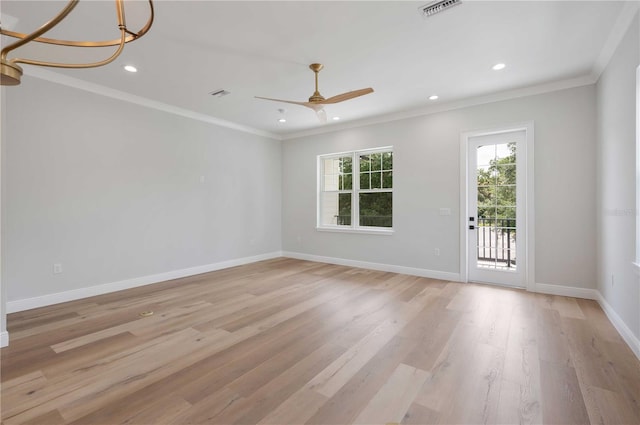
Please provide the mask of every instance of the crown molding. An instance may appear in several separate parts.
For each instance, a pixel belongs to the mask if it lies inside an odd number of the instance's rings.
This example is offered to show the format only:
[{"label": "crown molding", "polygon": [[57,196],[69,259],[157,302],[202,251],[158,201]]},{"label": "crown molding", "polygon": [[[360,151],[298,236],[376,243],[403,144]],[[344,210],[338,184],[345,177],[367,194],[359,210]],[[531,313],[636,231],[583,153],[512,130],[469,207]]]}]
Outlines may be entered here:
[{"label": "crown molding", "polygon": [[[333,125],[329,128],[321,127],[290,133],[278,134],[260,130],[200,113],[100,85],[64,75],[38,67],[24,66],[24,74],[36,78],[94,93],[200,121],[243,132],[277,140],[288,140],[317,135],[337,132],[344,130],[418,117],[496,102],[520,98],[593,84],[597,81],[598,77],[595,72],[580,77],[551,82],[533,86],[503,91],[486,95],[477,96],[395,113],[385,114],[359,120]],[[629,19],[628,27],[632,19]]]},{"label": "crown molding", "polygon": [[629,29],[640,8],[640,1],[635,0],[631,1],[626,1],[622,8],[614,25],[592,69],[592,76],[596,82],[612,58],[617,48]]},{"label": "crown molding", "polygon": [[491,94],[467,98],[417,109],[395,113],[387,114],[331,126],[331,128],[319,128],[281,135],[283,140],[288,140],[350,129],[401,120],[455,110],[485,104],[531,96],[583,86],[594,84],[597,80],[591,74],[583,76],[527,87],[498,92]]},{"label": "crown molding", "polygon": [[150,108],[219,126],[246,133],[278,140],[282,140],[281,136],[276,134],[260,130],[193,111],[125,92],[58,73],[47,70],[40,67],[28,66],[24,66],[24,74],[28,76],[71,87],[81,90]]}]

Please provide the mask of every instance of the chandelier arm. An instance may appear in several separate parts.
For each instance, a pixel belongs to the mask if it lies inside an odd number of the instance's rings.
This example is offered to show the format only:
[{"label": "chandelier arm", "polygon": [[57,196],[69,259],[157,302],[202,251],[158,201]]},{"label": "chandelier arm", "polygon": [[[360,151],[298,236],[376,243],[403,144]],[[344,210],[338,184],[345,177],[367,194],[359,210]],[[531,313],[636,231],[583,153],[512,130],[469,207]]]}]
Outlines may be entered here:
[{"label": "chandelier arm", "polygon": [[[55,26],[67,16],[75,7],[78,4],[79,0],[70,0],[64,8],[53,18],[35,31],[29,34],[21,34],[22,36],[18,41],[3,48],[0,54],[1,60],[6,60],[8,53],[17,48],[33,40],[35,40]],[[1,34],[5,34],[3,30]]]},{"label": "chandelier arm", "polygon": [[123,2],[122,0],[115,0],[116,8],[118,23],[120,29],[124,29],[126,33],[126,21]]},{"label": "chandelier arm", "polygon": [[[121,41],[120,39],[107,40],[94,42],[90,41],[83,41],[61,40],[42,37],[38,37],[28,41],[72,47],[107,47],[119,45]],[[133,32],[126,29],[126,33],[131,34],[125,38],[125,43],[127,43],[141,37],[146,34],[151,27],[153,23],[155,15],[152,0],[148,0],[150,9],[150,16],[146,24],[138,32]],[[0,32],[3,35],[15,38],[23,39],[29,35],[26,34],[3,29]]]},{"label": "chandelier arm", "polygon": [[48,62],[28,59],[16,58],[9,61],[13,64],[19,63],[40,66],[59,68],[71,68],[75,69],[99,67],[110,63],[116,59],[122,52],[126,43],[126,32],[122,27],[121,32],[121,40],[117,50],[108,58],[98,62],[83,64],[71,64]]}]

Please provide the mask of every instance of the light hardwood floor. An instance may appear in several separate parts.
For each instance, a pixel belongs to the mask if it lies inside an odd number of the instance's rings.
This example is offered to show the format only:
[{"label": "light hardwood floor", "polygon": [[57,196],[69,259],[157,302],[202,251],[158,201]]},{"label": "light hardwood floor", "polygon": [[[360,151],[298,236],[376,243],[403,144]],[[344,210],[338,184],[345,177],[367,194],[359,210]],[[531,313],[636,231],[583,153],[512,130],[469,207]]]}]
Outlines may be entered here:
[{"label": "light hardwood floor", "polygon": [[[640,364],[595,302],[478,285],[464,284],[282,258],[20,313],[8,315],[11,346],[2,350],[1,381],[2,421],[6,424],[291,424],[457,423],[640,424]],[[139,317],[143,310],[154,310],[154,316]]]}]

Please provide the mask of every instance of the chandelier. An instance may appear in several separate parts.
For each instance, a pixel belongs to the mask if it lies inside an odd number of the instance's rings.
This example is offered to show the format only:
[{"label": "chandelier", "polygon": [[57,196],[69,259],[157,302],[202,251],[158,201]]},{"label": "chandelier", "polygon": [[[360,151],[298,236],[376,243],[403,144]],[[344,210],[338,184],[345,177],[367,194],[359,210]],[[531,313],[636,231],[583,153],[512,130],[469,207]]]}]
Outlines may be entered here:
[{"label": "chandelier", "polygon": [[[0,56],[1,64],[1,74],[0,85],[19,85],[23,70],[18,64],[26,64],[39,66],[63,68],[87,68],[98,67],[108,64],[116,59],[124,49],[124,45],[141,37],[148,32],[153,22],[154,16],[153,1],[149,0],[149,18],[145,25],[137,32],[130,31],[126,25],[124,0],[115,0],[118,25],[120,37],[116,39],[104,41],[75,41],[46,38],[42,36],[62,21],[78,4],[79,0],[70,0],[67,4],[57,15],[30,34],[25,34],[11,31],[0,28],[0,33],[5,36],[16,38],[15,42],[2,48]],[[16,57],[9,60],[8,54],[18,48],[32,41],[54,45],[74,47],[102,47],[117,46],[116,51],[109,57],[101,61],[89,63],[56,63]]]}]

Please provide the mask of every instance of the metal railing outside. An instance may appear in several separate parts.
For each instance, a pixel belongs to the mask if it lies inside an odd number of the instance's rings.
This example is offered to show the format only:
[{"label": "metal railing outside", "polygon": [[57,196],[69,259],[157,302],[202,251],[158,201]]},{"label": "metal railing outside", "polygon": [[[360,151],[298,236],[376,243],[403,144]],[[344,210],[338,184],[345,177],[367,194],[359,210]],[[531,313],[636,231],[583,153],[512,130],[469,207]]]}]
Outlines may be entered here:
[{"label": "metal railing outside", "polygon": [[516,218],[501,219],[481,218],[478,218],[477,235],[477,257],[478,261],[489,262],[493,263],[502,268],[514,268],[516,265],[516,257],[514,253],[516,246],[515,242],[516,234]]}]

